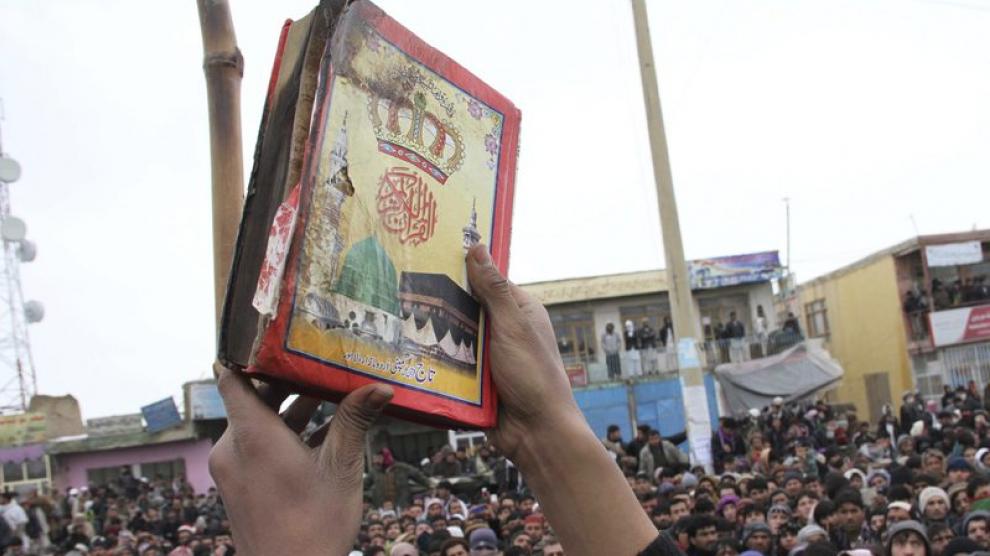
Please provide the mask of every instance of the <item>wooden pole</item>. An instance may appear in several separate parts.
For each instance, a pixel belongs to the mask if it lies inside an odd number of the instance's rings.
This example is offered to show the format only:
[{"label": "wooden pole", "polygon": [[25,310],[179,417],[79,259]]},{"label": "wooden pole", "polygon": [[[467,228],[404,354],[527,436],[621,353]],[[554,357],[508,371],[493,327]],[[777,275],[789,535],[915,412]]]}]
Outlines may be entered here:
[{"label": "wooden pole", "polygon": [[693,300],[680,231],[677,207],[673,187],[671,170],[647,16],[645,0],[632,0],[633,15],[651,151],[668,282],[668,294],[677,344],[680,380],[682,388],[687,429],[693,463],[710,467],[711,463],[710,439],[711,435],[707,398],[696,343],[702,338],[699,319]]},{"label": "wooden pole", "polygon": [[224,0],[197,0],[204,51],[203,67],[206,79],[210,136],[212,192],[214,275],[216,329],[218,330],[244,196],[243,167],[240,113],[240,88],[243,71],[243,58],[238,48],[228,2]]}]

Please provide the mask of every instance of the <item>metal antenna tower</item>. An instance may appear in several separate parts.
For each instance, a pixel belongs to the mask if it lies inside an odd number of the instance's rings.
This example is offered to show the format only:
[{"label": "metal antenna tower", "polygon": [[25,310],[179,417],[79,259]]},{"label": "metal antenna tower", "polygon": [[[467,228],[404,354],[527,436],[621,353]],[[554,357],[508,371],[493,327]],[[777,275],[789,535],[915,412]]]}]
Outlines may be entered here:
[{"label": "metal antenna tower", "polygon": [[20,178],[20,165],[3,150],[2,138],[0,141],[0,240],[2,244],[2,254],[0,264],[0,413],[6,413],[26,411],[32,397],[38,391],[34,363],[29,340],[28,325],[41,321],[45,313],[42,304],[36,301],[24,301],[21,286],[19,268],[20,262],[32,262],[37,254],[35,244],[25,238],[26,228],[24,221],[11,214],[9,186]]}]

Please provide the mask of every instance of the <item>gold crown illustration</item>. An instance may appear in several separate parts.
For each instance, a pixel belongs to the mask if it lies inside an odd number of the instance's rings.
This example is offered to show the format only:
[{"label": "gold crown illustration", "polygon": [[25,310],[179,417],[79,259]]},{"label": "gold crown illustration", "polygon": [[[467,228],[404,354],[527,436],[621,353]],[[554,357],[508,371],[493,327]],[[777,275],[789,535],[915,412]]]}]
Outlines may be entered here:
[{"label": "gold crown illustration", "polygon": [[425,171],[441,183],[445,183],[447,178],[459,169],[463,161],[464,153],[463,137],[456,127],[426,109],[426,96],[421,92],[416,92],[411,101],[407,98],[384,98],[369,90],[369,116],[378,140],[379,151],[410,163]]}]

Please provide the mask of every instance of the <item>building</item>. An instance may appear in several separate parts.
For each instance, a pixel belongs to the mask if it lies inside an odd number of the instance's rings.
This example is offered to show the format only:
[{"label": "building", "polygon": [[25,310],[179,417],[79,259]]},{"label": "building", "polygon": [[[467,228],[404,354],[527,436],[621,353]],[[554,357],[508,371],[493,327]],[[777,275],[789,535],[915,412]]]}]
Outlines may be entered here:
[{"label": "building", "polygon": [[[208,472],[208,456],[213,444],[223,432],[226,422],[226,412],[213,379],[189,382],[183,385],[182,416],[169,398],[146,407],[139,413],[89,419],[83,433],[50,439],[45,446],[51,469],[52,485],[56,490],[112,482],[126,466],[135,477],[171,479],[184,477],[197,492],[204,492],[214,484]],[[156,416],[146,410],[151,406],[171,405],[170,415]]]},{"label": "building", "polygon": [[845,376],[839,388],[830,394],[830,401],[853,403],[861,415],[876,421],[886,403],[898,408],[903,392],[918,389],[926,398],[933,399],[941,395],[943,385],[958,386],[973,381],[982,389],[990,382],[990,248],[990,229],[969,232],[915,237],[800,285],[782,301],[783,309],[799,314],[806,336],[824,339],[827,350],[844,366]]},{"label": "building", "polygon": [[[656,332],[661,329],[664,318],[670,314],[666,270],[646,271],[523,284],[522,288],[547,307],[567,371],[578,377],[584,372],[588,383],[608,381],[605,358],[598,344],[607,324],[612,323],[620,334],[627,322],[639,329],[645,319]],[[746,334],[746,357],[760,356],[764,348],[757,330],[764,327],[768,333],[779,328],[774,308],[773,281],[782,275],[777,251],[699,260],[689,262],[693,295],[704,337],[698,339],[705,356],[702,364],[709,369],[727,360],[727,344],[721,341],[720,331],[733,315],[743,324]],[[678,371],[672,343],[668,341],[668,350],[658,349],[657,369],[661,375]],[[623,357],[623,376],[628,376],[629,357]]]}]

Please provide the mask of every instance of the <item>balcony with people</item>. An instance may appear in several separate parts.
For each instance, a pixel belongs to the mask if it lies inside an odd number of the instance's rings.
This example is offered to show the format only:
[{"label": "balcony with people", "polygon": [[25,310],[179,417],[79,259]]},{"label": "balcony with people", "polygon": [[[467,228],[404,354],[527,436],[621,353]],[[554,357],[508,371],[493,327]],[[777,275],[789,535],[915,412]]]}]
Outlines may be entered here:
[{"label": "balcony with people", "polygon": [[923,244],[915,250],[898,256],[897,267],[902,307],[910,350],[915,352],[932,350],[939,346],[973,340],[968,335],[968,327],[974,311],[978,314],[989,310],[982,307],[990,307],[990,242],[976,240]]}]

